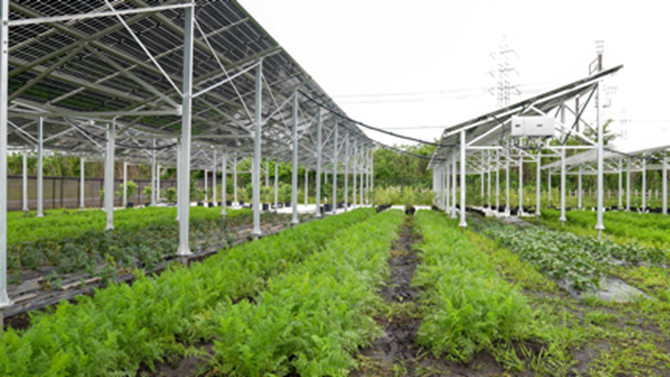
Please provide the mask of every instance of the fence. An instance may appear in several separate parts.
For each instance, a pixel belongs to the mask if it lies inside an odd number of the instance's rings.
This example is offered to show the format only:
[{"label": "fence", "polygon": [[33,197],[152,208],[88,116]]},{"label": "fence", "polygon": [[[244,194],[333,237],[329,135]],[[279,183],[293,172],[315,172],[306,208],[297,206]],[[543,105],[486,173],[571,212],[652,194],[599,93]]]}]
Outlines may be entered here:
[{"label": "fence", "polygon": [[[43,177],[43,209],[68,208],[80,208],[80,177]],[[85,206],[93,208],[103,208],[103,201],[101,191],[104,186],[104,178],[86,178],[84,184]],[[23,209],[23,176],[9,175],[8,180],[7,194],[9,211],[19,211]],[[131,197],[126,200],[137,205],[150,202],[150,198],[141,193],[145,186],[151,186],[151,179],[132,179],[138,186],[137,192]],[[28,209],[37,210],[37,176],[28,176]],[[160,180],[160,186],[161,190],[176,186],[177,180]],[[114,191],[120,191],[120,185],[124,183],[122,179],[115,179],[114,186]],[[115,195],[114,206],[122,206],[122,196]],[[204,188],[204,179],[196,179],[196,187]]]}]

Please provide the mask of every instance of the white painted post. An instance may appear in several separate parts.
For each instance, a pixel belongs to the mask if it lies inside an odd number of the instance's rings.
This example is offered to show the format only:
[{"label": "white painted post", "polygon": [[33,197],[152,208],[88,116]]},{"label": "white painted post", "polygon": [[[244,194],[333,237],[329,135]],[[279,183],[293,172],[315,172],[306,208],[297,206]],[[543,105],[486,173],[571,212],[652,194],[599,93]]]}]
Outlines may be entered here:
[{"label": "white painted post", "polygon": [[460,197],[460,220],[459,225],[464,231],[467,226],[466,217],[466,137],[465,132],[463,129],[460,133],[460,149],[461,153],[460,158],[460,190],[461,188]]},{"label": "white painted post", "polygon": [[[36,217],[40,218],[44,217],[43,210],[43,118],[39,116],[38,121],[38,141],[37,148],[38,146],[37,167],[37,212]],[[0,82],[8,81],[5,78],[1,78]],[[4,108],[4,106],[0,106],[0,108]]]},{"label": "white painted post", "polygon": [[337,180],[338,158],[338,123],[336,122],[334,126],[333,152],[333,173],[332,196],[332,213],[333,215],[337,213]]},{"label": "white painted post", "polygon": [[292,193],[291,197],[292,215],[292,224],[299,224],[298,211],[298,168],[299,170],[298,161],[298,137],[297,133],[298,123],[298,108],[299,104],[298,99],[298,94],[297,90],[294,94],[292,112],[293,123],[292,132],[292,180],[291,184]]},{"label": "white painted post", "polygon": [[83,211],[85,208],[85,158],[81,156],[80,161],[80,207]]},{"label": "white painted post", "polygon": [[123,198],[122,202],[122,206],[125,208],[127,205],[127,169],[128,165],[127,161],[124,160],[123,165],[123,187],[122,198]]},{"label": "white painted post", "polygon": [[217,152],[215,149],[213,152],[213,164],[212,169],[213,173],[212,180],[212,186],[213,190],[212,197],[213,204],[216,208],[217,204]]},{"label": "white painted post", "polygon": [[193,79],[194,32],[194,8],[185,8],[184,27],[183,75],[182,106],[181,144],[178,173],[178,180],[183,183],[178,191],[178,203],[180,220],[179,223],[179,246],[176,254],[182,264],[188,264],[188,256],[192,254],[189,243],[190,198],[190,174],[191,142]]},{"label": "white painted post", "polygon": [[663,168],[662,177],[662,213],[667,216],[667,194],[668,196],[667,187],[667,168],[668,170],[666,152],[664,149],[662,152],[662,170]]},{"label": "white painted post", "polygon": [[112,123],[107,125],[107,140],[105,158],[106,157],[104,187],[104,195],[105,209],[107,213],[107,217],[106,230],[110,230],[114,229],[113,219],[114,189],[114,172],[115,138],[116,131],[115,128],[115,121],[112,121]]},{"label": "white painted post", "polygon": [[[252,182],[253,198],[253,227],[252,234],[257,237],[261,236],[260,219],[260,197],[261,175],[261,146],[262,104],[262,69],[263,65],[262,60],[256,68],[255,83],[255,104],[254,127],[254,149]],[[268,184],[266,176],[266,186]]]},{"label": "white painted post", "polygon": [[25,212],[29,212],[28,203],[28,185],[27,162],[27,151],[23,151],[22,154],[23,161],[22,168],[23,177],[22,184],[22,194],[23,206],[22,210]]},{"label": "white painted post", "polygon": [[320,218],[321,216],[320,206],[321,202],[321,164],[322,142],[322,112],[319,108],[317,118],[317,158],[316,181],[315,185],[316,189],[316,194],[315,198],[316,210],[315,217]]},{"label": "white painted post", "polygon": [[222,159],[222,163],[221,167],[222,171],[222,186],[221,193],[222,207],[221,214],[224,219],[226,216],[226,209],[227,205],[226,200],[227,200],[226,196],[227,190],[227,153],[224,153]]},{"label": "white painted post", "polygon": [[597,102],[596,121],[598,134],[598,138],[597,183],[597,222],[595,227],[598,232],[598,236],[601,237],[603,229],[605,229],[603,221],[604,203],[604,156],[603,125],[601,119],[600,120],[601,115],[602,97],[600,96],[601,92],[601,81],[599,81],[597,85]]},{"label": "white painted post", "polygon": [[[8,81],[7,76],[8,72],[9,46],[9,36],[7,23],[9,20],[9,1],[2,1],[0,4],[0,46],[2,46],[0,54],[0,149],[0,191],[0,334],[3,330],[3,309],[14,304],[7,295],[7,172],[8,128]],[[41,117],[39,123],[39,145],[41,151]]]}]

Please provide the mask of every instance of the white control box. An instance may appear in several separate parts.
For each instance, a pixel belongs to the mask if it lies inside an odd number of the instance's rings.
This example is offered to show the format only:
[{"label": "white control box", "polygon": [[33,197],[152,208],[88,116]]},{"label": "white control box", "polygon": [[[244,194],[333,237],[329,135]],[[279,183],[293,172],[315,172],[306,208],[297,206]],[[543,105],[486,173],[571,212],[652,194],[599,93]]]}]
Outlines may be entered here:
[{"label": "white control box", "polygon": [[523,136],[532,137],[550,137],[554,136],[555,126],[555,121],[553,117],[535,116],[524,116],[522,117],[512,117],[511,122],[511,135],[519,137]]}]

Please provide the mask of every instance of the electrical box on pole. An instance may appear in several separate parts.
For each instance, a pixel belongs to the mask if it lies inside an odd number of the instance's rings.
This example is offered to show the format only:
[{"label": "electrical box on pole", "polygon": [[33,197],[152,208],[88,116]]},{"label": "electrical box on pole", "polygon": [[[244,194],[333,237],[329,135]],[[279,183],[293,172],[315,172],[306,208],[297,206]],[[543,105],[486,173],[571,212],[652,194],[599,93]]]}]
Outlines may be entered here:
[{"label": "electrical box on pole", "polygon": [[554,118],[542,116],[526,116],[522,117],[511,117],[511,135],[514,137],[550,137],[554,136],[555,124]]}]

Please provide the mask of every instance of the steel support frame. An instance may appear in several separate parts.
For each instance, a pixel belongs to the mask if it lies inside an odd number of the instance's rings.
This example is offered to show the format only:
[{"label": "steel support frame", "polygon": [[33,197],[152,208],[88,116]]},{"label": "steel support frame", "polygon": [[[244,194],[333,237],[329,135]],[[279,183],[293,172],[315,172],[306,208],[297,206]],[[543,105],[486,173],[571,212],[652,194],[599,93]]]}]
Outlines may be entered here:
[{"label": "steel support frame", "polygon": [[188,264],[188,258],[192,253],[189,245],[189,241],[190,181],[191,136],[192,116],[194,37],[194,7],[185,8],[184,25],[183,77],[181,96],[182,94],[182,112],[181,135],[178,166],[178,181],[181,182],[181,187],[178,191],[178,216],[180,217],[179,226],[179,243],[176,255],[177,255],[181,263]]},{"label": "steel support frame", "polygon": [[222,219],[226,217],[227,197],[226,198],[227,190],[227,160],[228,156],[227,153],[223,153],[221,166],[222,174],[222,181],[221,198],[222,202],[221,207],[222,207],[221,212]]},{"label": "steel support frame", "polygon": [[298,109],[299,103],[297,90],[293,96],[292,121],[293,119],[292,130],[292,194],[291,198],[292,212],[292,217],[291,224],[299,224],[298,211],[298,138],[297,134],[298,122]]},{"label": "steel support frame", "polygon": [[114,175],[115,147],[116,129],[115,122],[114,120],[107,125],[107,141],[105,153],[104,185],[104,200],[106,215],[106,225],[105,230],[110,230],[114,229],[113,216],[114,208],[113,210],[114,194]]},{"label": "steel support frame", "polygon": [[333,174],[332,181],[333,179],[332,189],[332,195],[331,199],[332,205],[332,213],[334,216],[337,212],[337,180],[338,158],[338,147],[337,149],[338,141],[338,123],[336,122],[334,126],[333,152]]},{"label": "steel support frame", "polygon": [[9,21],[9,1],[1,1],[0,6],[0,119],[0,226],[0,334],[3,330],[3,309],[14,304],[7,295],[7,182],[7,166],[8,160],[7,156],[8,144],[8,81],[7,77],[8,73],[9,47],[9,32],[7,24]]},{"label": "steel support frame", "polygon": [[[40,218],[44,217],[43,208],[43,155],[44,151],[43,144],[43,127],[44,119],[40,117],[38,121],[37,157],[37,212],[36,217]],[[0,81],[8,81],[4,79],[0,79]]]},{"label": "steel support frame", "polygon": [[321,215],[321,174],[322,152],[323,147],[322,142],[322,111],[319,107],[317,117],[317,141],[316,139],[317,155],[316,180],[315,184],[316,190],[315,202],[316,206],[316,210],[315,217],[320,219]]},{"label": "steel support frame", "polygon": [[461,131],[460,136],[460,191],[460,220],[459,225],[464,231],[467,227],[466,216],[466,155],[467,149],[466,136],[465,131]]},{"label": "steel support frame", "polygon": [[85,209],[85,157],[82,156],[80,159],[80,209],[83,210]]}]

